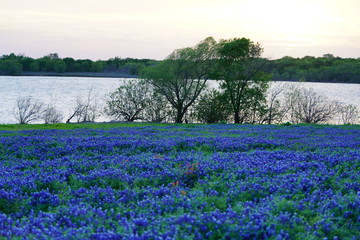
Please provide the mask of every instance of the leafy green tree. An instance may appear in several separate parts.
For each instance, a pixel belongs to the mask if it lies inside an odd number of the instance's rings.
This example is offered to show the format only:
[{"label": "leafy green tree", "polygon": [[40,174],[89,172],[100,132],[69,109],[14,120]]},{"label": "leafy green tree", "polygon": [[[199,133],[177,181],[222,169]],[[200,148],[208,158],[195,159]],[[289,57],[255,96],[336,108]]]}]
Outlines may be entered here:
[{"label": "leafy green tree", "polygon": [[254,122],[254,120],[251,116],[255,116],[254,113],[261,110],[260,107],[264,101],[266,92],[270,78],[264,71],[266,61],[260,58],[261,54],[263,50],[258,43],[254,43],[246,38],[233,38],[235,39],[223,40],[219,43],[218,53],[219,57],[218,61],[217,70],[214,76],[218,79],[222,79],[220,85],[228,97],[232,110],[235,123],[242,123],[247,119]]},{"label": "leafy green tree", "polygon": [[227,98],[224,93],[217,90],[212,90],[200,96],[199,100],[195,107],[195,111],[197,120],[204,123],[216,123],[224,121],[228,121],[229,117],[231,114],[231,107],[228,103]]},{"label": "leafy green tree", "polygon": [[323,58],[331,59],[334,59],[336,57],[332,54],[329,53],[325,54],[324,53]]},{"label": "leafy green tree", "polygon": [[359,77],[359,71],[360,59],[344,59],[336,57],[332,54],[324,54],[323,57],[316,58],[312,56],[306,56],[302,58],[294,58],[286,56],[280,59],[269,61],[269,66],[267,72],[272,74],[275,81],[297,81],[304,78],[306,81],[317,82],[345,82],[360,83]]},{"label": "leafy green tree", "polygon": [[167,101],[165,97],[154,90],[152,86],[149,86],[149,97],[150,97],[146,108],[144,109],[143,114],[144,120],[152,122],[161,122],[166,121],[171,112],[171,110]]},{"label": "leafy green tree", "polygon": [[74,67],[74,71],[77,72],[81,72],[82,70],[81,63],[79,60],[75,62]]},{"label": "leafy green tree", "polygon": [[73,58],[67,57],[68,58],[63,58],[64,63],[65,61],[67,71],[70,72],[74,72],[75,70],[75,60]]},{"label": "leafy green tree", "polygon": [[103,63],[100,61],[95,61],[97,62],[92,62],[90,69],[91,72],[99,72],[103,71]]},{"label": "leafy green tree", "polygon": [[92,61],[88,59],[84,60],[80,60],[81,64],[80,62],[80,71],[85,72],[90,72],[92,64]]},{"label": "leafy green tree", "polygon": [[123,68],[131,75],[138,75],[141,68],[141,64],[133,62],[129,62],[125,64]]},{"label": "leafy green tree", "polygon": [[0,73],[4,75],[21,75],[23,70],[23,68],[21,64],[15,60],[9,59],[7,59],[0,62]]},{"label": "leafy green tree", "polygon": [[144,82],[139,82],[134,80],[130,80],[129,82],[119,87],[115,92],[111,93],[107,102],[107,106],[105,109],[105,113],[109,116],[117,120],[123,120],[132,122],[136,120],[144,120],[143,114],[144,110],[148,107],[149,103],[149,87],[148,83]]},{"label": "leafy green tree", "polygon": [[60,59],[58,54],[56,53],[51,53],[47,55],[48,56],[45,56],[51,60],[59,60]]},{"label": "leafy green tree", "polygon": [[56,60],[56,61],[53,67],[53,70],[58,73],[64,73],[66,70],[66,63],[62,60]]},{"label": "leafy green tree", "polygon": [[123,60],[121,58],[117,57],[113,58],[111,58],[106,61],[106,65],[105,69],[108,71],[117,71],[118,69],[122,64]]},{"label": "leafy green tree", "polygon": [[37,61],[35,61],[31,63],[29,67],[29,71],[36,72],[40,70],[39,65]]},{"label": "leafy green tree", "polygon": [[[57,53],[51,53],[45,56],[41,59],[41,68],[40,66],[41,71],[45,71],[50,72],[56,71],[55,68],[55,64],[61,61]],[[62,69],[63,68],[62,66],[58,69]]]},{"label": "leafy green tree", "polygon": [[22,57],[19,61],[19,63],[23,66],[23,70],[26,71],[30,71],[30,68],[31,64],[35,62],[36,61],[32,58],[28,57]]},{"label": "leafy green tree", "polygon": [[39,71],[47,71],[46,67],[46,63],[48,59],[44,57],[40,58],[35,61],[37,62],[39,67]]},{"label": "leafy green tree", "polygon": [[37,62],[39,66],[39,70],[43,72],[52,72],[54,71],[54,67],[55,63],[60,59],[55,59],[53,58],[57,55],[54,56],[50,54],[48,55],[38,59],[37,59],[36,63]]},{"label": "leafy green tree", "polygon": [[217,43],[212,37],[208,37],[194,47],[189,47],[176,50],[166,58],[167,59],[157,65],[146,68],[142,73],[143,78],[154,86],[156,91],[164,96],[175,111],[175,115],[174,118],[176,123],[182,123],[185,115],[189,108],[193,104],[205,87],[206,83],[209,78],[209,73],[212,69],[214,65],[214,59],[216,56],[216,51]]}]

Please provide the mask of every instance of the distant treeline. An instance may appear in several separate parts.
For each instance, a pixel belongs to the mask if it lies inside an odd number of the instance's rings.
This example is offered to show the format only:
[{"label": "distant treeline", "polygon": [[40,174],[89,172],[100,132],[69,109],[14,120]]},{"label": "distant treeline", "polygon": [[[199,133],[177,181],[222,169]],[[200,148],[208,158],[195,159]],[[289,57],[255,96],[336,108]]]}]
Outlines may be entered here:
[{"label": "distant treeline", "polygon": [[[70,75],[105,76],[137,77],[142,69],[148,66],[154,65],[160,62],[156,60],[148,59],[121,58],[117,57],[106,60],[93,61],[89,59],[83,59],[77,60],[70,57],[60,58],[56,52],[40,58],[36,59],[22,55],[17,55],[13,54],[7,55],[0,56],[0,75],[12,75],[16,76],[27,75],[62,75],[66,76]],[[267,63],[266,71],[272,75],[272,79],[276,81],[298,81],[321,82],[358,83],[360,83],[360,58],[344,58],[336,57],[331,54],[326,54],[322,57],[316,57],[308,56],[301,58],[295,58],[287,56],[279,59],[271,60],[266,59]]]},{"label": "distant treeline", "polygon": [[331,54],[326,54],[321,57],[316,57],[308,56],[301,58],[293,58],[288,56],[274,60],[269,60],[267,71],[272,74],[273,80],[280,81],[297,81],[301,80],[311,82],[328,82],[351,83],[360,83],[360,58],[355,59],[351,58],[345,58],[335,57]]},{"label": "distant treeline", "polygon": [[13,54],[7,55],[0,56],[0,75],[10,75],[14,76],[29,75],[61,75],[68,76],[70,72],[74,75],[103,76],[126,76],[133,77],[138,75],[140,70],[147,66],[156,64],[156,60],[146,59],[122,58],[117,57],[106,60],[93,61],[89,59],[83,59],[77,60],[70,57],[60,58],[57,53],[53,53],[40,58],[36,59],[22,55],[17,55]]}]

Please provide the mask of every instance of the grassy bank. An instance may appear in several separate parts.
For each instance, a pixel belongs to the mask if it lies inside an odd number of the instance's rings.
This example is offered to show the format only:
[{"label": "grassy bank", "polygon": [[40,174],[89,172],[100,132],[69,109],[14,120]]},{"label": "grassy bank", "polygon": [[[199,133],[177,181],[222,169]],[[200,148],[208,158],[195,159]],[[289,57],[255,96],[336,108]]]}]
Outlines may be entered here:
[{"label": "grassy bank", "polygon": [[[135,127],[158,126],[180,126],[189,127],[199,125],[204,125],[202,124],[186,124],[164,123],[152,123],[130,122],[104,122],[102,123],[72,123],[68,124],[64,123],[54,124],[0,124],[0,131],[15,131],[38,130],[57,129],[68,130],[79,129],[83,128],[98,129],[107,129],[121,127]],[[285,124],[279,126],[312,126],[316,128],[328,127],[331,126],[335,128],[360,128],[360,125],[332,125],[310,124],[305,124],[289,125]]]},{"label": "grassy bank", "polygon": [[127,122],[113,123],[109,122],[110,123],[72,123],[68,124],[64,123],[54,124],[6,124],[0,125],[0,131],[15,131],[38,130],[57,129],[68,130],[79,129],[83,128],[98,129],[98,128],[105,129],[120,127],[138,127],[153,126],[157,126],[176,125],[176,124],[154,123],[149,123]]}]

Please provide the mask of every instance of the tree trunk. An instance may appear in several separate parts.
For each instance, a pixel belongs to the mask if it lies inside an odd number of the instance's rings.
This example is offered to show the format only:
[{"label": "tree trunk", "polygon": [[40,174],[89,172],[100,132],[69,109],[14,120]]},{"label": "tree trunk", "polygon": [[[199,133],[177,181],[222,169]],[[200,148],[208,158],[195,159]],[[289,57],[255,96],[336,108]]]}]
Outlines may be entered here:
[{"label": "tree trunk", "polygon": [[272,108],[270,108],[270,111],[268,117],[268,124],[271,124],[272,122],[272,116],[273,118],[272,113]]},{"label": "tree trunk", "polygon": [[235,124],[239,124],[240,122],[239,112],[234,112],[234,122]]},{"label": "tree trunk", "polygon": [[76,112],[74,112],[66,121],[66,123],[70,123],[71,119],[76,115]]},{"label": "tree trunk", "polygon": [[177,110],[177,115],[176,116],[175,123],[182,123],[182,121],[184,114],[181,110]]}]

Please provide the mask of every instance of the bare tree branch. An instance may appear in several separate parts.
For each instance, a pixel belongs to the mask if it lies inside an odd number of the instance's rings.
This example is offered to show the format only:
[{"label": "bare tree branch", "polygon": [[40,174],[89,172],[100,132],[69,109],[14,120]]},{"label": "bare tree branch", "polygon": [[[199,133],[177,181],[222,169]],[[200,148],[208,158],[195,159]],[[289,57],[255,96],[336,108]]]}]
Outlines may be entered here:
[{"label": "bare tree branch", "polygon": [[16,103],[16,107],[13,112],[14,116],[20,124],[26,124],[36,120],[40,119],[41,115],[41,111],[43,107],[43,104],[36,100],[31,97],[23,97],[25,98],[21,98],[17,99]]}]

